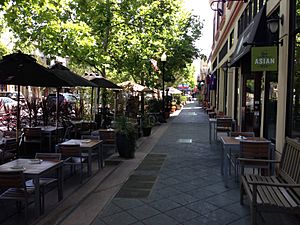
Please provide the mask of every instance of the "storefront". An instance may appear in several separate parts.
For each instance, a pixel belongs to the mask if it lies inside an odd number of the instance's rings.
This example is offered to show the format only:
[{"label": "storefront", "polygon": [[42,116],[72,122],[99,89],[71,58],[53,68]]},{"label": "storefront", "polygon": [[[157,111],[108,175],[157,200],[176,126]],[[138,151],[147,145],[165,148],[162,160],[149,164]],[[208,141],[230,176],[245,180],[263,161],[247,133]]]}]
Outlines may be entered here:
[{"label": "storefront", "polygon": [[289,72],[290,76],[288,82],[289,87],[288,87],[287,110],[288,108],[287,115],[287,127],[286,132],[288,136],[293,137],[300,137],[300,19],[299,21],[300,15],[300,0],[291,0],[290,13],[291,17],[290,18],[290,46],[289,50],[291,54],[290,53],[289,66]]}]

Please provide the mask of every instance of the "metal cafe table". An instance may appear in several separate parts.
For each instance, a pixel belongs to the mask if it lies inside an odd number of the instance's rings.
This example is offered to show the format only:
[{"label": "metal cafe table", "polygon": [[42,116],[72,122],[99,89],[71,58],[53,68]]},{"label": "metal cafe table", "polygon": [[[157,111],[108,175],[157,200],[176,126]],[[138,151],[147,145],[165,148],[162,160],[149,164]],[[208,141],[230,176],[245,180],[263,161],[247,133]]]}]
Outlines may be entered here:
[{"label": "metal cafe table", "polygon": [[45,177],[45,175],[51,171],[55,170],[57,171],[58,185],[58,199],[60,202],[63,198],[63,179],[62,170],[63,162],[62,160],[56,161],[47,161],[45,160],[38,163],[36,163],[36,161],[28,159],[24,159],[20,158],[4,164],[0,165],[0,171],[4,171],[5,172],[10,171],[23,170],[26,179],[33,179],[33,183],[35,186],[35,201],[34,199],[35,205],[35,212],[37,216],[41,215],[40,198],[40,184],[39,179],[43,177]]},{"label": "metal cafe table", "polygon": [[[225,187],[228,187],[228,178],[229,166],[230,166],[228,161],[226,158],[227,154],[228,154],[231,152],[239,152],[240,150],[240,138],[236,137],[220,136],[220,141],[222,146],[221,151],[221,174],[222,174],[224,179]],[[247,140],[256,141],[267,141],[267,139],[260,137],[247,137]]]},{"label": "metal cafe table", "polygon": [[[105,167],[104,166],[104,161],[102,145],[102,140],[88,139],[71,139],[69,140],[59,144],[60,145],[80,145],[81,150],[88,153],[88,161],[91,162],[92,162],[92,153],[94,150],[99,151],[101,159],[101,168]],[[92,174],[92,163],[88,163],[88,176],[91,176]]]}]

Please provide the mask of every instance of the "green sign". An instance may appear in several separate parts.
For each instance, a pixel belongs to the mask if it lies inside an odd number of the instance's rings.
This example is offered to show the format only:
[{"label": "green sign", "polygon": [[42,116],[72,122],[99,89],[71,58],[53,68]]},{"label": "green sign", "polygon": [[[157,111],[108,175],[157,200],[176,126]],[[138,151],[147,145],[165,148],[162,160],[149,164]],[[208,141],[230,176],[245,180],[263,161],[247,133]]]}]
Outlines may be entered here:
[{"label": "green sign", "polygon": [[277,46],[269,46],[267,47],[252,47],[251,52],[251,71],[277,71],[278,65]]}]

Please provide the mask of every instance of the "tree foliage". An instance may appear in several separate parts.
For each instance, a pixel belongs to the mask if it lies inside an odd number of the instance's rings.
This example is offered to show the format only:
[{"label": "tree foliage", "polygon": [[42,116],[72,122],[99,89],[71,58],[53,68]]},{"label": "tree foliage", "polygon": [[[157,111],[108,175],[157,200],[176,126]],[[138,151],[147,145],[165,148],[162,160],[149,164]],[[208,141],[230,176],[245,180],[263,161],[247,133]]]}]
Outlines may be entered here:
[{"label": "tree foliage", "polygon": [[160,72],[152,70],[149,59],[154,59],[159,62],[157,67],[161,68],[160,57],[164,51],[168,56],[166,67],[166,80],[173,84],[179,77],[188,76],[187,69],[194,59],[200,56],[200,52],[194,44],[201,36],[202,23],[199,17],[193,16],[184,9],[182,0],[16,0],[12,1],[3,1],[2,6],[5,20],[16,40],[15,48],[23,51],[37,48],[49,58],[56,56],[69,57],[71,64],[79,68],[84,68],[96,71],[116,81],[133,80],[139,83],[146,81],[149,86],[160,86],[161,82]]}]

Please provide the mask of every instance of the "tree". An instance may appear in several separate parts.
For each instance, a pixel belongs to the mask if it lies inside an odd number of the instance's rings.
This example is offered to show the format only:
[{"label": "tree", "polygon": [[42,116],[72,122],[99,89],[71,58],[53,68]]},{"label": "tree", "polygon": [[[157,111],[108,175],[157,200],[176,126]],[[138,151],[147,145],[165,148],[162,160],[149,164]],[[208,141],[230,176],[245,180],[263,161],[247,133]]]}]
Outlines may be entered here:
[{"label": "tree", "polygon": [[41,1],[31,0],[19,0],[17,1],[4,1],[3,8],[5,21],[16,39],[16,48],[22,50],[26,47],[31,46],[40,50],[48,57],[58,56],[69,57],[71,64],[91,70],[96,70],[104,76],[108,76],[115,81],[134,80],[139,83],[146,79],[151,87],[156,86],[162,81],[157,79],[160,75],[153,71],[149,75],[150,67],[149,59],[154,59],[158,61],[158,68],[162,67],[159,60],[162,53],[167,51],[168,57],[166,68],[166,77],[171,84],[181,75],[193,59],[200,56],[200,51],[194,45],[195,41],[201,37],[202,24],[199,17],[192,16],[183,9],[182,0],[72,0],[45,0]]}]

